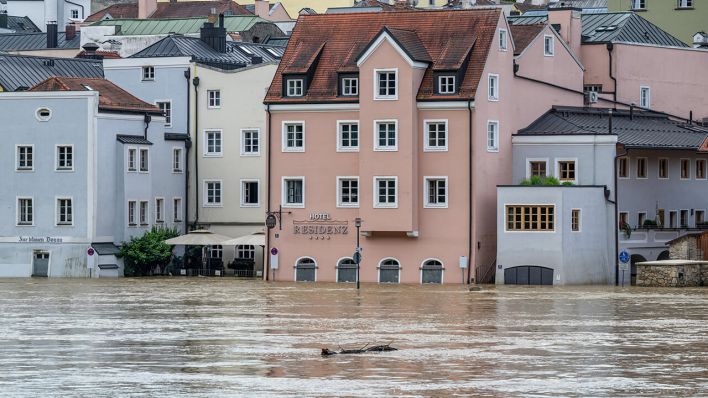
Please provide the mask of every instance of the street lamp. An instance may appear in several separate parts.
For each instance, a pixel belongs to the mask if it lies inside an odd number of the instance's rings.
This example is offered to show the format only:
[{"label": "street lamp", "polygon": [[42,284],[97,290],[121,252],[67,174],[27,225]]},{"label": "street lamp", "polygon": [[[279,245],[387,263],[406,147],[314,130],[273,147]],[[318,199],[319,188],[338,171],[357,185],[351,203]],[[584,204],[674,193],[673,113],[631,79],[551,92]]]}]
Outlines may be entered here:
[{"label": "street lamp", "polygon": [[356,228],[356,249],[354,255],[354,260],[357,266],[356,277],[357,291],[360,287],[360,265],[361,259],[360,236],[360,229],[362,222],[361,218],[358,217],[354,219],[354,224]]}]

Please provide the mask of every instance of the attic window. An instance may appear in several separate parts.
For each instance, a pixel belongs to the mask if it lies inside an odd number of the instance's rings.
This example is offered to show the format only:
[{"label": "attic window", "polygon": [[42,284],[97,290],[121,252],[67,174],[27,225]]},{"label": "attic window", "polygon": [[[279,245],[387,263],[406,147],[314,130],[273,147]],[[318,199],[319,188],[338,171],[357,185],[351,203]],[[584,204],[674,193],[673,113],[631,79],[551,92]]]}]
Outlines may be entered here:
[{"label": "attic window", "polygon": [[94,91],[94,90],[91,86],[84,84],[82,86],[89,91]]},{"label": "attic window", "polygon": [[547,56],[554,56],[554,37],[550,35],[545,35],[544,38],[544,55]]},{"label": "attic window", "polygon": [[596,29],[596,32],[600,32],[613,31],[617,29],[617,26],[615,25],[611,25],[609,26],[601,26]]},{"label": "attic window", "polygon": [[39,108],[36,112],[36,118],[40,121],[47,121],[51,119],[52,113],[50,109],[46,108]]},{"label": "attic window", "polygon": [[456,77],[453,75],[442,75],[437,77],[437,82],[438,94],[454,94],[456,91]]},{"label": "attic window", "polygon": [[266,48],[266,51],[276,58],[281,58],[281,54],[280,56],[277,52],[270,48]]},{"label": "attic window", "polygon": [[253,52],[245,46],[239,46],[240,49],[244,52],[249,55],[253,55]]},{"label": "attic window", "polygon": [[341,83],[341,96],[358,96],[358,77],[354,76],[347,76],[342,78]]},{"label": "attic window", "polygon": [[304,79],[287,79],[287,97],[300,97],[304,95]]}]

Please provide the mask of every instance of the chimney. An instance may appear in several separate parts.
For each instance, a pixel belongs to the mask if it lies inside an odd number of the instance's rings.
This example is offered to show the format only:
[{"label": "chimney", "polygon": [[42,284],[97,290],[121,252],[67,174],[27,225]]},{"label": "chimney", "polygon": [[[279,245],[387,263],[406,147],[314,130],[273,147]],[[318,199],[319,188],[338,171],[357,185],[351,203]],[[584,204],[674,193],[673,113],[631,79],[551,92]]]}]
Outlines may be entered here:
[{"label": "chimney", "polygon": [[70,24],[65,27],[65,37],[67,41],[70,40],[74,39],[76,36],[76,26],[72,24]]},{"label": "chimney", "polygon": [[0,28],[8,28],[8,16],[6,12],[2,12],[1,14],[0,12]]},{"label": "chimney", "polygon": [[555,28],[562,38],[569,46],[578,57],[580,52],[582,33],[581,10],[576,8],[568,7],[562,8],[548,8],[548,23]]},{"label": "chimney", "polygon": [[[224,26],[215,27],[212,22],[206,22],[200,30],[200,39],[205,43],[215,50],[222,53],[226,53],[226,30]],[[219,19],[223,25],[223,15],[219,15]]]},{"label": "chimney", "polygon": [[58,28],[56,22],[50,22],[46,24],[47,30],[46,35],[47,41],[46,46],[49,50],[49,48],[58,48]]},{"label": "chimney", "polygon": [[263,62],[263,58],[260,56],[256,56],[254,55],[250,57],[251,59],[251,64],[260,64]]},{"label": "chimney", "polygon": [[100,47],[96,44],[92,42],[88,42],[82,47],[84,51],[78,56],[77,57],[88,59],[103,59],[103,56],[96,53],[99,48]]},{"label": "chimney", "polygon": [[156,11],[157,7],[157,0],[138,0],[138,19],[145,19],[152,15]]},{"label": "chimney", "polygon": [[270,10],[269,0],[255,0],[254,9],[255,15],[264,19],[268,19]]}]

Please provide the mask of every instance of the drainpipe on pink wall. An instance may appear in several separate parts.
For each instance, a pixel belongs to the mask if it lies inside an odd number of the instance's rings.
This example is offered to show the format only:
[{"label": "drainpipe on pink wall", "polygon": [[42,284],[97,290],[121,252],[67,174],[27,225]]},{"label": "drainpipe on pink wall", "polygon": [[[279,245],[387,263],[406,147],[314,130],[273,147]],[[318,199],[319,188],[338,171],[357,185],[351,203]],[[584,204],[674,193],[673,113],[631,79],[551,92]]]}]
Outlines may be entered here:
[{"label": "drainpipe on pink wall", "polygon": [[[267,205],[266,214],[271,214],[271,120],[272,116],[270,110],[270,104],[266,105],[267,121],[267,139],[268,145],[266,153],[267,163],[266,175],[267,183],[266,189],[267,197]],[[268,251],[268,253],[264,253],[264,257],[267,258],[267,264],[264,260],[264,278],[267,282],[269,280],[270,258],[270,239],[271,229],[267,227],[266,240],[266,244],[263,251]]]},{"label": "drainpipe on pink wall", "polygon": [[[469,147],[469,201],[468,236],[469,234],[468,245],[468,261],[467,284],[470,284],[471,279],[472,257],[473,233],[473,195],[473,151],[472,120],[472,100],[468,100],[468,104],[467,108],[469,117],[469,133],[468,131]],[[475,283],[477,283],[477,272],[476,272]],[[477,269],[475,264],[475,266],[475,272]]]},{"label": "drainpipe on pink wall", "polygon": [[616,106],[617,103],[617,95],[618,89],[617,84],[617,80],[613,73],[613,48],[614,46],[612,42],[608,43],[607,44],[607,49],[609,57],[609,76],[613,81],[613,99]]}]

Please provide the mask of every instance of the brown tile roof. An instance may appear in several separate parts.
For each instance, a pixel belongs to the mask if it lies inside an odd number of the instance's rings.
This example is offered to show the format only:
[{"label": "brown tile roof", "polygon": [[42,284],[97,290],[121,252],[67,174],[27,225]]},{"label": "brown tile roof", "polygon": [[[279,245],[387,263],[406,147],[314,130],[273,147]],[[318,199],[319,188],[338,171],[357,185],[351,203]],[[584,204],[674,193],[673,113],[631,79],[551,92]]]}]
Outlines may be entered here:
[{"label": "brown tile roof", "polygon": [[403,49],[414,61],[427,62],[433,62],[425,47],[418,36],[415,31],[393,28],[385,26],[382,30],[382,32],[388,32]]},{"label": "brown tile roof", "polygon": [[29,91],[99,91],[99,109],[109,111],[131,112],[144,113],[161,113],[160,109],[153,105],[139,99],[108,80],[101,78],[82,78],[60,77],[51,77],[32,87]]},{"label": "brown tile roof", "polygon": [[[150,19],[174,18],[197,17],[204,17],[211,14],[212,9],[216,9],[216,14],[237,15],[253,15],[247,9],[234,1],[228,0],[216,0],[212,1],[196,1],[158,2],[156,11],[147,18]],[[116,4],[89,16],[86,20],[88,22],[93,22],[101,20],[107,13],[114,19],[121,18],[138,18],[138,6],[136,2],[130,4]]]},{"label": "brown tile roof", "polygon": [[119,54],[119,53],[112,51],[104,51],[100,50],[93,52],[93,54],[88,53],[84,50],[82,50],[74,57],[77,58],[85,58],[89,57],[94,54],[99,56],[103,58],[104,59],[118,59],[122,58]]},{"label": "brown tile roof", "polygon": [[[469,10],[445,10],[403,11],[392,13],[364,13],[300,15],[286,50],[265,99],[267,103],[347,102],[352,99],[337,97],[337,72],[356,71],[356,59],[362,51],[383,29],[413,32],[417,40],[409,33],[405,33],[406,46],[420,46],[432,60],[432,65],[426,71],[417,95],[418,100],[443,99],[473,99],[479,82],[501,13],[500,9],[473,9]],[[300,98],[282,98],[282,74],[290,72],[288,68],[295,60],[310,59],[320,47],[322,52],[305,96]],[[470,51],[470,60],[457,95],[444,97],[433,95],[433,79],[432,70],[443,65],[460,66]]]},{"label": "brown tile roof", "polygon": [[511,33],[515,47],[514,54],[519,55],[533,40],[545,28],[545,24],[538,24],[534,25],[510,25]]}]

